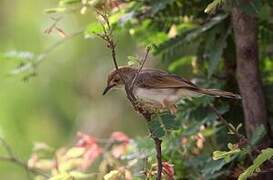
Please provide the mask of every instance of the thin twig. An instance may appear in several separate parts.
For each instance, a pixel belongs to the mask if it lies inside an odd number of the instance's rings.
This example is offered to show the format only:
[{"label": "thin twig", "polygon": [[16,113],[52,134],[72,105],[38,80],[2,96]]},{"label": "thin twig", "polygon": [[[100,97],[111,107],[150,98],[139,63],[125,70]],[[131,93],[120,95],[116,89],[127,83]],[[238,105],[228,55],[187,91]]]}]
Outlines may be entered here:
[{"label": "thin twig", "polygon": [[1,155],[0,160],[0,161],[4,161],[12,163],[22,167],[28,172],[32,172],[31,173],[40,175],[46,178],[49,178],[50,176],[41,170],[34,168],[27,167],[29,166],[24,162],[18,159],[19,158],[9,157],[4,157],[4,156],[2,157]]},{"label": "thin twig", "polygon": [[83,30],[76,32],[69,35],[67,37],[60,40],[54,43],[45,50],[45,51],[38,55],[36,59],[35,59],[30,63],[26,64],[23,66],[14,70],[9,74],[14,75],[25,72],[36,67],[43,61],[44,61],[47,56],[58,47],[74,37],[79,35],[83,33]]},{"label": "thin twig", "polygon": [[59,17],[59,18],[52,17],[50,18],[54,21],[52,25],[44,30],[44,33],[50,34],[57,26],[58,22],[63,18]]},{"label": "thin twig", "polygon": [[12,149],[8,143],[1,137],[0,136],[0,141],[6,151],[10,157],[14,157],[15,156],[12,150]]},{"label": "thin twig", "polygon": [[243,140],[243,142],[250,144],[247,138],[241,134],[237,132],[235,128],[234,130],[234,127],[226,121],[223,117],[211,103],[210,106],[213,111],[214,111],[219,120],[221,120],[222,123],[227,127],[228,127],[228,129],[232,131],[239,140]]},{"label": "thin twig", "polygon": [[0,136],[0,141],[4,148],[8,154],[8,156],[0,156],[0,161],[4,161],[13,163],[24,168],[26,172],[30,172],[34,174],[38,174],[41,175],[46,178],[50,178],[49,177],[46,173],[41,170],[34,168],[29,167],[25,162],[21,160],[17,157],[16,156],[9,144],[2,138]]},{"label": "thin twig", "polygon": [[132,92],[136,81],[136,80],[138,77],[140,73],[143,68],[146,61],[147,61],[148,55],[150,51],[151,47],[149,45],[146,49],[146,53],[138,70],[135,76],[134,77],[134,78],[131,83],[131,85],[129,89],[130,89]]}]

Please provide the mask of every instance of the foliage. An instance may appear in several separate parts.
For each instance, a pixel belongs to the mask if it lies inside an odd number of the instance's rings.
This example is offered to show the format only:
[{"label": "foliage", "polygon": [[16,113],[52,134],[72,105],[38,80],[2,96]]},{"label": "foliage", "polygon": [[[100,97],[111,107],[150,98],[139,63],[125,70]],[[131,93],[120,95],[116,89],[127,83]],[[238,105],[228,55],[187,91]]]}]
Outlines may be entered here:
[{"label": "foliage", "polygon": [[[270,13],[272,9],[270,2],[258,1],[251,1],[247,3],[240,1],[208,0],[201,1],[197,0],[188,1],[176,0],[143,0],[139,1],[131,0],[126,1],[90,0],[60,0],[57,8],[47,9],[45,13],[54,13],[75,12],[82,15],[105,8],[109,12],[111,25],[116,33],[123,32],[129,33],[140,45],[152,45],[155,58],[161,60],[161,66],[177,74],[190,78],[200,86],[208,88],[217,88],[237,91],[237,88],[228,81],[233,78],[227,73],[228,69],[227,62],[231,62],[234,56],[234,37],[230,20],[230,11],[233,6],[238,6],[244,11],[258,16],[261,68],[263,79],[267,84],[269,91],[268,95],[269,103],[273,102],[270,93],[273,85],[272,62],[272,20],[270,20]],[[236,135],[243,133],[242,124],[242,114],[240,102],[226,99],[217,99],[213,97],[197,97],[190,99],[182,99],[178,104],[178,113],[174,116],[166,112],[155,114],[147,125],[151,136],[163,139],[163,160],[169,160],[163,163],[163,171],[166,178],[187,179],[216,179],[233,176],[238,177],[234,172],[240,167],[246,168],[245,172],[240,175],[239,179],[245,179],[262,169],[261,165],[272,157],[272,149],[264,149],[255,159],[252,166],[247,169],[249,156],[255,149],[259,141],[263,137],[264,127],[258,128],[249,142],[242,142]],[[111,179],[151,178],[155,176],[156,170],[153,145],[149,139],[144,137],[131,139],[121,132],[117,132],[105,141],[80,133],[79,141],[71,147],[54,150],[45,146],[34,148],[32,157],[29,162],[29,166],[45,170],[54,179],[85,178],[96,177]],[[19,60],[23,66],[18,66],[17,72],[27,65],[31,67],[35,65],[40,56],[33,53],[12,51],[1,55],[5,58],[13,58]],[[84,37],[94,42],[94,37],[104,30],[100,23],[89,22],[84,29]],[[128,65],[135,66],[140,65],[140,57],[128,55]],[[214,103],[218,113],[228,121],[228,130],[219,119],[219,115],[210,108]],[[99,168],[95,167],[98,160]],[[223,150],[227,145],[229,150]],[[270,110],[270,119],[273,114]]]},{"label": "foliage", "polygon": [[150,122],[148,122],[148,126],[151,132],[151,136],[160,138],[164,136],[166,133],[171,131],[172,130],[177,130],[179,126],[179,124],[177,120],[175,120],[175,116],[168,113],[161,113],[154,115],[154,116]]},{"label": "foliage", "polygon": [[272,158],[273,156],[273,150],[272,148],[268,148],[261,151],[261,152],[256,158],[253,162],[253,165],[252,165],[245,170],[239,177],[239,180],[245,180],[251,176],[252,176],[255,171],[259,173],[260,169],[260,166],[266,161]]},{"label": "foliage", "polygon": [[86,28],[84,34],[85,32],[85,38],[91,38],[95,36],[95,34],[100,33],[104,30],[103,29],[101,25],[102,24],[96,23],[91,23],[93,24],[89,24]]},{"label": "foliage", "polygon": [[228,161],[229,161],[231,157],[231,155],[233,155],[239,153],[241,151],[237,146],[237,145],[234,146],[233,144],[229,143],[228,145],[229,151],[214,151],[213,154],[213,158],[212,156],[213,160],[225,159],[223,160]]},{"label": "foliage", "polygon": [[223,0],[213,0],[206,8],[204,11],[204,12],[209,13],[214,13],[218,7],[222,5],[225,1]]}]

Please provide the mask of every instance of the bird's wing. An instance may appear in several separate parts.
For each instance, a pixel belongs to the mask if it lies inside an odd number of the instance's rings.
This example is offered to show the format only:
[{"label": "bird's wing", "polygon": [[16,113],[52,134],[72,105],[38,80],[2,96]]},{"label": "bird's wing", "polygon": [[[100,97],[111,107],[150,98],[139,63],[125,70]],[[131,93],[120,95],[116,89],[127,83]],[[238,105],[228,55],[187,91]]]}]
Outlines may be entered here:
[{"label": "bird's wing", "polygon": [[190,81],[176,75],[168,73],[164,71],[153,69],[143,69],[140,73],[136,81],[136,83],[138,87],[149,88],[159,89],[168,88],[180,88],[195,89],[199,89],[196,85],[191,82]]}]

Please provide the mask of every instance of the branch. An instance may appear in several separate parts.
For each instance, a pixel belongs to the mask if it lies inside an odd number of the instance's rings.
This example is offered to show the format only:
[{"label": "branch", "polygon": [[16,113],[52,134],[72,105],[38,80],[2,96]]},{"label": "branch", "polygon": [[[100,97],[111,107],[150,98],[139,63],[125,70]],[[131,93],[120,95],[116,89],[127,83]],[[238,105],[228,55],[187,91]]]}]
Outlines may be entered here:
[{"label": "branch", "polygon": [[222,123],[227,127],[228,127],[228,129],[232,131],[239,140],[248,144],[250,144],[250,143],[246,137],[236,131],[236,129],[234,129],[234,127],[229,124],[217,110],[211,103],[210,105],[211,109],[214,111],[219,120],[221,120]]},{"label": "branch", "polygon": [[4,139],[0,137],[0,142],[10,157],[15,157],[15,156],[10,146]]},{"label": "branch", "polygon": [[131,90],[129,91],[133,91],[133,90],[136,80],[138,77],[141,71],[142,70],[145,63],[147,61],[148,55],[150,51],[151,47],[150,46],[146,48],[146,53],[138,70],[135,76],[134,77],[134,78],[131,83],[131,85],[129,89]]},{"label": "branch", "polygon": [[22,66],[19,68],[13,70],[13,71],[9,74],[14,75],[25,72],[31,69],[35,69],[40,63],[44,61],[47,56],[53,51],[61,45],[65,43],[67,41],[73,38],[74,37],[79,35],[83,33],[83,30],[76,32],[69,35],[67,37],[60,40],[54,43],[50,46],[44,51],[39,54],[36,59],[35,59],[31,62]]},{"label": "branch", "polygon": [[161,139],[155,137],[154,139],[153,137],[154,143],[155,141],[156,152],[157,156],[156,154],[157,162],[157,175],[156,179],[159,180],[161,179],[163,166],[162,165],[162,155],[161,146],[162,140],[159,140]]},{"label": "branch", "polygon": [[48,176],[46,173],[39,169],[35,168],[31,168],[24,162],[17,157],[16,156],[9,144],[2,138],[0,136],[0,142],[4,148],[8,155],[9,156],[0,156],[0,161],[4,161],[13,163],[24,168],[26,172],[31,172],[31,173],[40,175],[46,178],[49,178],[49,174]]}]

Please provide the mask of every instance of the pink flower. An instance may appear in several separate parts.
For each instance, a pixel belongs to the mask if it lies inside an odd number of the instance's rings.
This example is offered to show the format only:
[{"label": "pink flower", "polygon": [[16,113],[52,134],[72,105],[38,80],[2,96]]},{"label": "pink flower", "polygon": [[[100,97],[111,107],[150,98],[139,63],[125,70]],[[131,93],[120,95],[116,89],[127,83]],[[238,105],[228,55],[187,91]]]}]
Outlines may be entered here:
[{"label": "pink flower", "polygon": [[81,166],[81,169],[84,170],[88,169],[93,163],[96,159],[96,158],[102,154],[102,149],[96,144],[94,144],[94,145],[88,148],[83,156],[84,161],[83,162]]},{"label": "pink flower", "polygon": [[174,180],[174,170],[173,165],[168,163],[169,162],[164,162],[162,163],[163,167],[163,173],[167,176],[167,180]]},{"label": "pink flower", "polygon": [[107,0],[106,2],[106,6],[112,10],[117,9],[115,8],[119,8],[119,7],[122,3],[122,1],[118,0]]},{"label": "pink flower", "polygon": [[96,159],[97,157],[101,155],[103,151],[99,145],[98,146],[96,138],[90,136],[86,134],[80,132],[79,131],[77,135],[79,138],[76,144],[77,147],[81,147],[85,148],[85,152],[83,155],[83,163],[82,163],[80,168],[83,170],[85,170],[89,168]]},{"label": "pink flower", "polygon": [[129,138],[126,134],[122,132],[116,131],[117,132],[113,132],[111,136],[111,140],[126,144],[128,144],[130,139]]},{"label": "pink flower", "polygon": [[97,143],[97,141],[95,137],[92,137],[88,135],[81,132],[78,132],[77,134],[78,140],[76,144],[77,147],[87,147],[92,146],[92,145]]},{"label": "pink flower", "polygon": [[117,145],[114,145],[112,149],[112,154],[115,158],[119,158],[123,155],[127,153],[128,149],[128,145],[130,140],[128,136],[122,132],[120,132],[116,131],[118,132],[113,132],[110,139],[112,140],[110,141],[121,143]]}]

